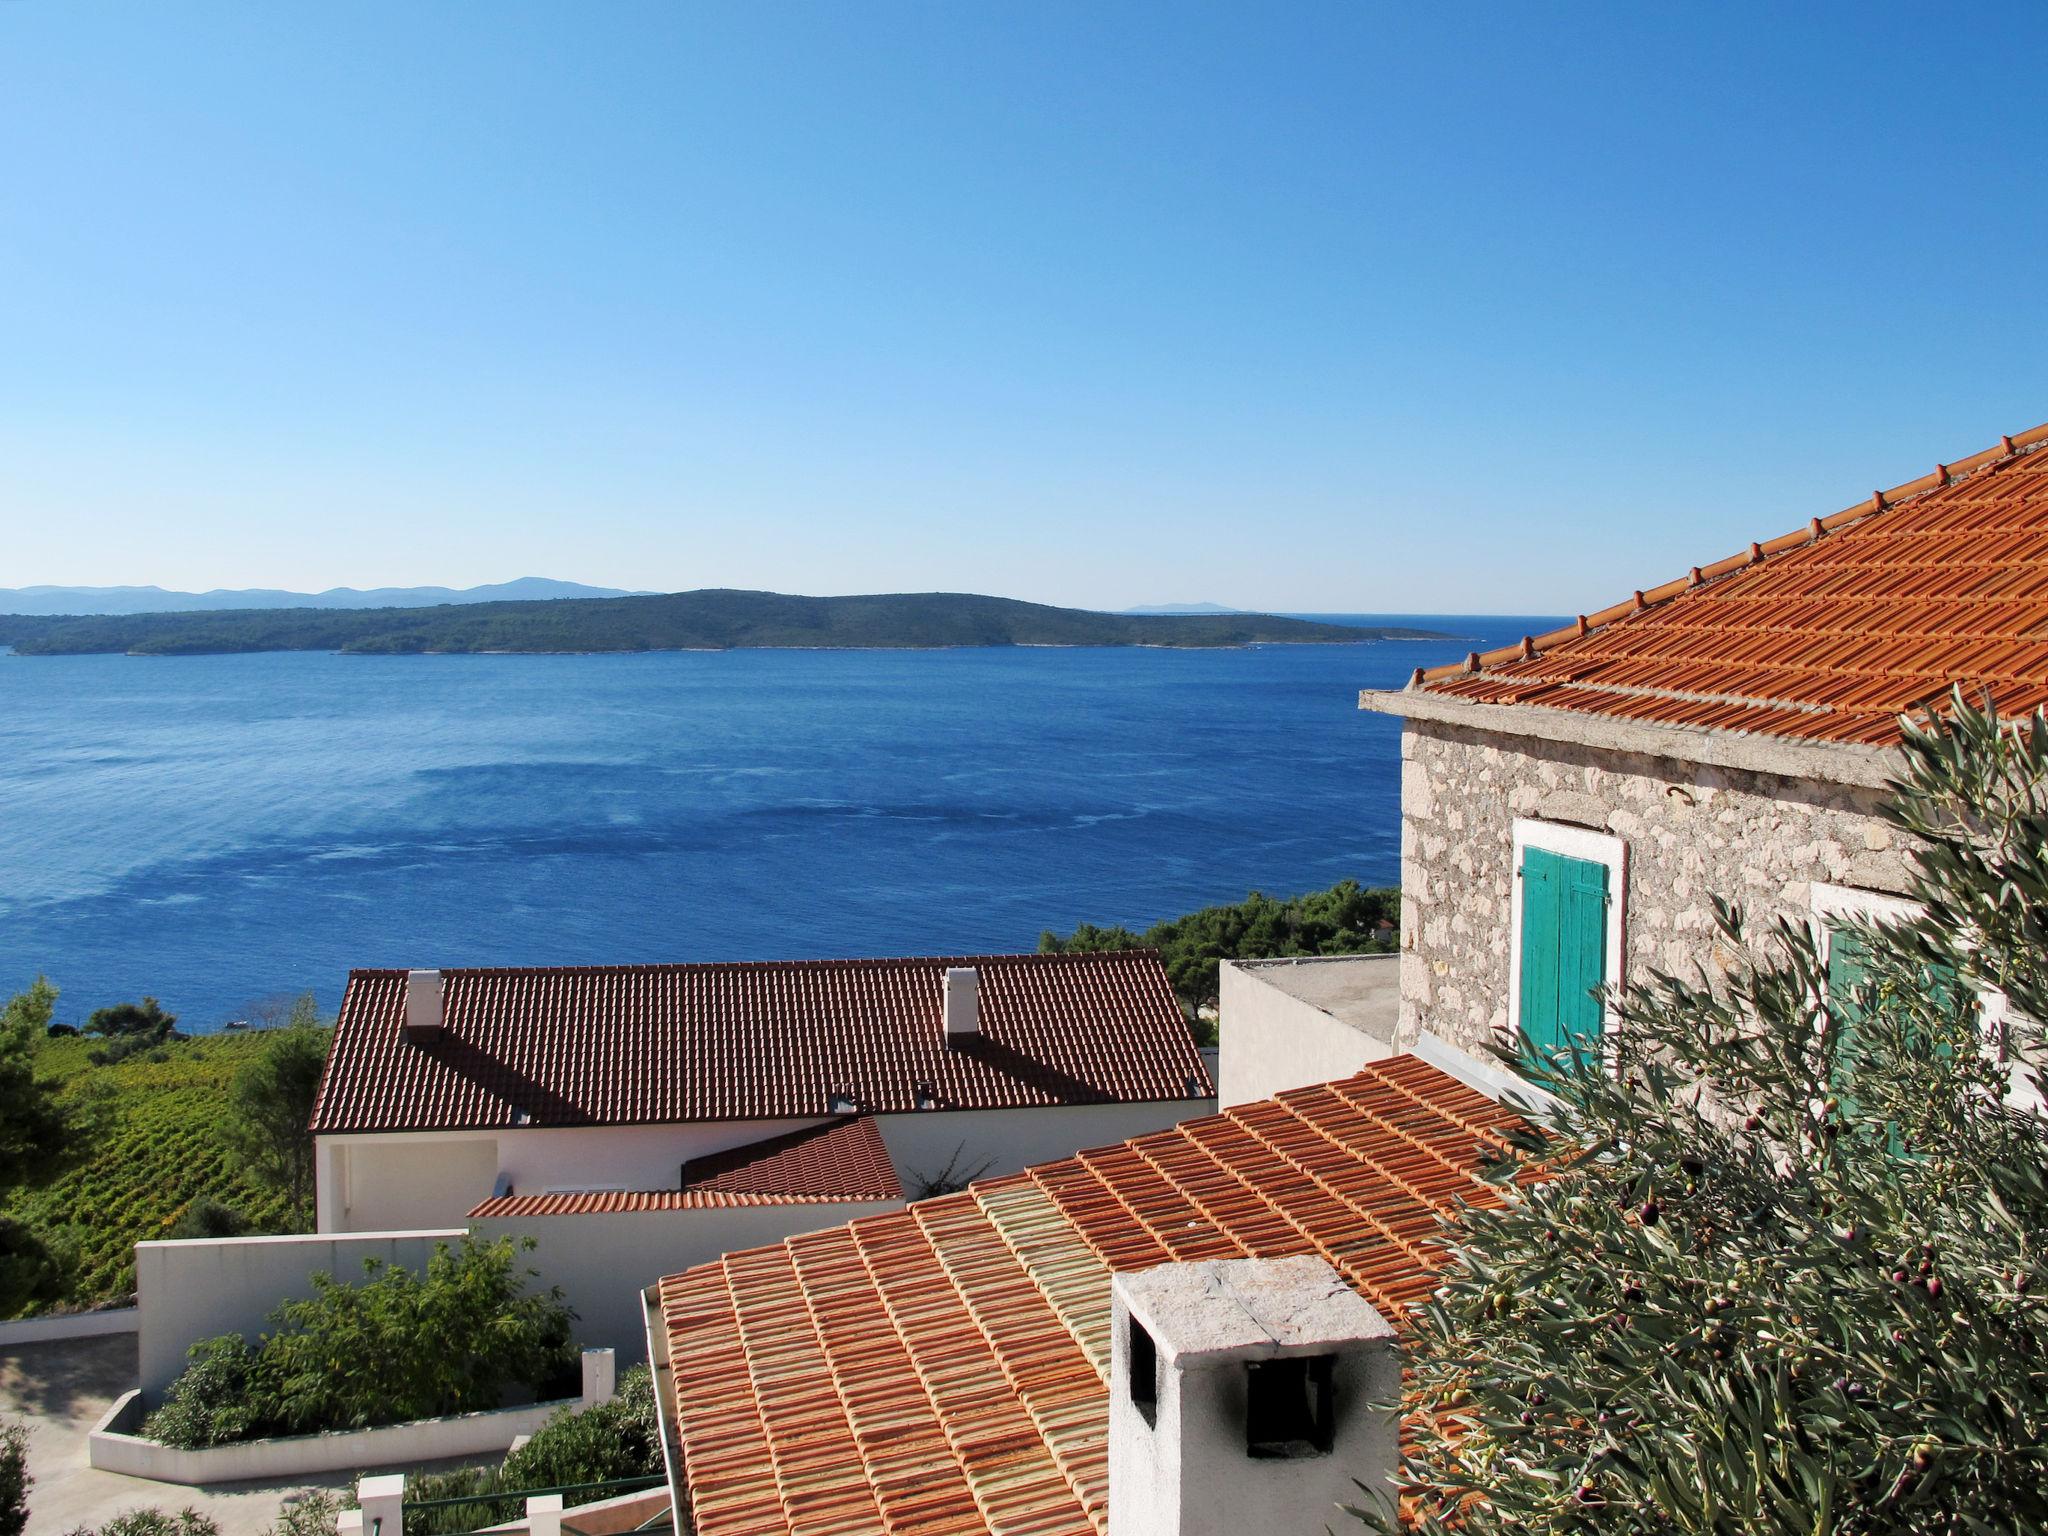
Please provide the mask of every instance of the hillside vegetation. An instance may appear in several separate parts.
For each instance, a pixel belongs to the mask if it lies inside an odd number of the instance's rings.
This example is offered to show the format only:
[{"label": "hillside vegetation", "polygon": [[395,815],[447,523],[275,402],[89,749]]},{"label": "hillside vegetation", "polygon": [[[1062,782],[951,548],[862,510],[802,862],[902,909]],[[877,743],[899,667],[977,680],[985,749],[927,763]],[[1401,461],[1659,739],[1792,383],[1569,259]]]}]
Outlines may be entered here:
[{"label": "hillside vegetation", "polygon": [[[1398,888],[1362,888],[1356,881],[1345,880],[1327,890],[1278,899],[1254,891],[1243,902],[1213,906],[1154,924],[1139,935],[1126,927],[1083,924],[1065,938],[1047,930],[1039,939],[1040,953],[1056,953],[1149,948],[1159,950],[1182,1006],[1197,1019],[1217,1005],[1219,965],[1224,960],[1389,952],[1396,946],[1399,911]],[[1210,1031],[1202,1031],[1206,1043],[1214,1043]]]},{"label": "hillside vegetation", "polygon": [[818,598],[735,590],[705,590],[665,595],[351,610],[282,609],[73,617],[0,616],[0,642],[25,655],[108,653],[167,655],[303,650],[374,654],[503,652],[563,653],[742,648],[931,648],[1011,645],[1220,647],[1265,642],[1354,643],[1381,638],[1442,638],[1423,631],[1356,628],[1258,615],[1136,616],[1099,613],[968,594],[907,594]]},{"label": "hillside vegetation", "polygon": [[35,1051],[36,1073],[61,1082],[60,1101],[92,1127],[52,1171],[9,1192],[3,1211],[26,1226],[65,1261],[63,1291],[35,1311],[114,1303],[133,1293],[133,1242],[166,1237],[196,1203],[209,1200],[231,1208],[254,1234],[302,1229],[304,1211],[228,1149],[226,1137],[232,1080],[265,1046],[267,1031],[226,1033],[174,1043],[105,1066],[88,1059],[105,1044],[89,1037],[47,1039]]}]

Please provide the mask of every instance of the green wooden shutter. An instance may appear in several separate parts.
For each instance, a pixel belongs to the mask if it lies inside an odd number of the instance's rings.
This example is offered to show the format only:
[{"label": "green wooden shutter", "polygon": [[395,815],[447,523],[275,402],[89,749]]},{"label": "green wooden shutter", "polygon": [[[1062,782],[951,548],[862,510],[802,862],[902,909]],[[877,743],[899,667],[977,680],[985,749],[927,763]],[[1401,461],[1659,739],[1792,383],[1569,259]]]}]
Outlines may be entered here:
[{"label": "green wooden shutter", "polygon": [[1595,1050],[1602,1031],[1602,1004],[1596,993],[1606,982],[1605,962],[1608,869],[1601,863],[1525,848],[1519,876],[1522,888],[1519,1012],[1520,1027],[1527,1046],[1540,1062],[1568,1049]]},{"label": "green wooden shutter", "polygon": [[[1857,1048],[1857,1029],[1867,1011],[1857,990],[1867,987],[1870,975],[1870,946],[1865,936],[1854,928],[1829,926],[1827,949],[1827,989],[1829,1006],[1843,1035],[1831,1083],[1842,1100],[1846,1115],[1853,1120],[1858,1112],[1858,1104],[1845,1087],[1846,1068]],[[1950,1012],[1975,1007],[1966,997],[1957,971],[1943,962],[1924,967],[1919,980],[1937,1006]],[[1896,1123],[1886,1123],[1886,1139],[1889,1150],[1903,1155],[1903,1137]],[[1951,1049],[1944,1041],[1935,1048],[1945,1055]]]}]

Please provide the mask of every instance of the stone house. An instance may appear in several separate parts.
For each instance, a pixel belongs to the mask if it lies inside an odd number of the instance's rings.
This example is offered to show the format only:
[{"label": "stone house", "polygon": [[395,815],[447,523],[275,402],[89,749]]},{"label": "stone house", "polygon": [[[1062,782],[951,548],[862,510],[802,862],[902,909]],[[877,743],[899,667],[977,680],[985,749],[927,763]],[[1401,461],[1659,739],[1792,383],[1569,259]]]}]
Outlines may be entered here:
[{"label": "stone house", "polygon": [[1826,939],[1834,919],[1901,911],[1907,852],[1876,812],[1897,762],[1901,717],[1940,703],[1954,683],[1989,695],[2009,714],[2048,702],[2048,425],[1921,478],[1514,646],[1416,675],[1403,691],[1363,692],[1360,705],[1402,718],[1403,911],[1398,1042],[1426,1030],[1469,1048],[1525,1040],[1551,1046],[1613,1027],[1591,988],[1717,964],[1712,898],[1732,898],[1756,920],[1786,917],[1820,929],[1835,971],[1854,964],[1849,945]]}]

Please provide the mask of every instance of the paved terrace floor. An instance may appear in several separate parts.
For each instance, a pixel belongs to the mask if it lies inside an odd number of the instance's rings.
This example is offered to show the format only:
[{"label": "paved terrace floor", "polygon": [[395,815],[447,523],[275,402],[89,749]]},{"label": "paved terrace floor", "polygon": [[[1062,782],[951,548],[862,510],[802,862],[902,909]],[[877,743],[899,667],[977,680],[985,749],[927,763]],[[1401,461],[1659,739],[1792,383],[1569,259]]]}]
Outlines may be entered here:
[{"label": "paved terrace floor", "polygon": [[144,1480],[92,1469],[87,1463],[86,1435],[115,1399],[137,1383],[137,1346],[134,1334],[127,1334],[0,1348],[0,1413],[30,1427],[29,1469],[36,1482],[29,1492],[30,1532],[53,1534],[96,1525],[115,1515],[137,1507],[196,1508],[218,1521],[224,1536],[257,1536],[276,1521],[283,1501],[315,1486],[345,1487],[352,1476],[339,1473],[288,1484],[229,1484],[195,1487]]}]

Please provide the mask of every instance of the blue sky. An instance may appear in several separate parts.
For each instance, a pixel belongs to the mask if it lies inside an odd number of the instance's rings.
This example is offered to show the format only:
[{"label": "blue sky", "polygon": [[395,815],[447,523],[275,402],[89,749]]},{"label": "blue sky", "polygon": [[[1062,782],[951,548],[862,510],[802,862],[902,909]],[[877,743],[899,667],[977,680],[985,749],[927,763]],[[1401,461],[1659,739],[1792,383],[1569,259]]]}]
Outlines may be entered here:
[{"label": "blue sky", "polygon": [[471,583],[533,573],[632,587],[755,586],[814,592],[952,588],[1095,606],[1192,599],[1307,610],[1568,612],[1595,606],[2048,419],[2048,371],[2030,319],[2046,263],[2048,111],[2018,61],[2041,18],[2034,7],[1147,6],[1078,4],[130,6],[17,0],[0,13],[0,584],[154,582],[170,586]]}]

